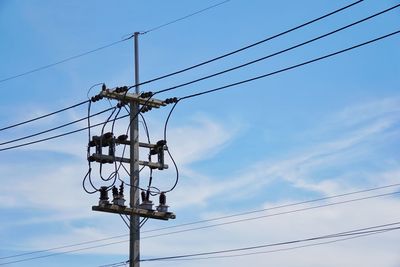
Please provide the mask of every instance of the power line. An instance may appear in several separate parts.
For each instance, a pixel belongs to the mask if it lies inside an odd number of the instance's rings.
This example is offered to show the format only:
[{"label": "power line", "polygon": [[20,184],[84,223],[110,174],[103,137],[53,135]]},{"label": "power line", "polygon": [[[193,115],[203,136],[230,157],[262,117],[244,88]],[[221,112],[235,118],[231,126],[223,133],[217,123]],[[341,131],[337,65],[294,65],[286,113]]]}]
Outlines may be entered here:
[{"label": "power line", "polygon": [[[400,222],[396,222],[387,224],[379,225],[370,227],[358,229],[326,235],[288,241],[282,242],[272,243],[253,246],[238,248],[222,250],[214,251],[189,254],[170,256],[154,258],[143,259],[140,261],[145,262],[153,261],[170,260],[196,257],[198,256],[202,256],[220,254],[234,252],[252,250],[269,247],[281,246],[286,245],[300,243],[333,238],[342,237],[359,235],[384,232],[398,230],[400,229],[400,227],[383,228],[384,227],[392,226],[400,224]],[[378,229],[382,228],[384,229]]]},{"label": "power line", "polygon": [[89,102],[91,100],[86,100],[67,107],[61,109],[44,115],[34,118],[18,123],[1,128],[0,127],[0,131],[2,131],[19,126],[25,124],[41,119],[57,114],[73,108],[80,106]]},{"label": "power line", "polygon": [[263,215],[249,218],[234,220],[226,222],[207,225],[205,226],[196,227],[180,230],[164,233],[146,236],[142,237],[142,239],[152,238],[170,235],[200,230],[217,227],[222,226],[239,223],[262,219],[270,217],[274,217],[284,215],[300,212],[321,208],[344,204],[376,198],[387,196],[396,195],[400,193],[400,191],[393,192],[365,197],[358,198],[342,201],[331,203],[325,204],[309,207],[286,211],[270,214]]},{"label": "power line", "polygon": [[[266,244],[262,245],[243,248],[226,250],[224,251],[206,252],[202,253],[190,254],[174,256],[154,258],[150,259],[144,259],[140,261],[151,261],[168,260],[182,258],[223,253],[237,251],[253,249],[265,247],[279,246],[283,245],[310,241],[322,239],[353,235],[357,235],[369,233],[374,232],[380,232],[400,229],[400,227],[395,227],[387,229],[381,229],[368,231],[368,229],[380,228],[382,227],[400,224],[399,222],[392,223],[374,226],[358,229],[332,234],[304,239],[270,244]],[[63,255],[71,253],[103,247],[124,243],[130,240],[123,240],[89,247],[76,249],[60,252],[51,253],[51,254],[37,256],[24,259],[17,260],[1,263],[0,265],[4,265],[22,262],[55,256]]]},{"label": "power line", "polygon": [[[195,97],[211,93],[229,88],[235,86],[250,82],[278,74],[284,72],[319,61],[325,59],[347,52],[355,49],[384,39],[395,35],[400,33],[400,30],[398,30],[393,32],[379,37],[338,51],[294,65],[271,72],[258,76],[245,80],[233,83],[223,86],[212,89],[189,95],[184,96],[178,99],[178,101]],[[3,151],[21,147],[53,139],[75,133],[81,131],[86,130],[87,127],[51,137],[42,139],[35,141],[22,144],[1,149],[0,148],[0,152]],[[124,116],[117,118],[118,119],[129,116],[129,114]],[[102,123],[91,126],[94,127],[100,125]]]},{"label": "power line", "polygon": [[[46,65],[18,74],[1,79],[0,78],[0,83],[1,83],[37,72],[50,68],[81,57],[94,53],[99,51],[116,45],[131,39],[134,36],[131,34],[127,34],[126,37],[118,41],[113,42],[105,45],[88,51],[72,56],[66,58],[56,62]],[[170,25],[193,16],[197,14],[202,13],[210,9],[214,8],[223,4],[231,0],[227,0],[222,2],[221,2],[195,12],[180,18],[161,25],[157,26],[146,31],[141,34],[143,34],[152,32]]]},{"label": "power line", "polygon": [[99,266],[97,267],[113,267],[126,266],[129,262],[129,260],[124,261],[115,263],[108,264]]},{"label": "power line", "polygon": [[[368,236],[378,234],[384,233],[400,229],[400,227],[395,227],[397,228],[392,228],[382,229],[374,231],[369,231],[365,233],[358,233],[346,235],[351,237],[348,237],[341,238],[334,240],[314,243],[286,248],[275,249],[266,251],[252,252],[237,254],[213,256],[204,257],[188,258],[170,259],[166,261],[184,261],[199,260],[218,259],[225,258],[240,257],[253,255],[264,254],[274,253],[279,252],[292,250],[301,248],[310,247],[326,244],[329,244],[354,239]],[[115,266],[121,266],[120,264]],[[124,262],[126,263],[130,261]]]},{"label": "power line", "polygon": [[239,85],[257,80],[271,76],[297,68],[303,66],[325,59],[341,54],[360,47],[373,43],[400,33],[400,30],[398,30],[393,32],[379,37],[344,49],[319,57],[288,67],[284,68],[265,74],[248,79],[233,83],[227,85],[212,89],[189,95],[179,98],[179,101],[182,100],[191,98],[211,93]]},{"label": "power line", "polygon": [[194,12],[185,16],[171,21],[157,26],[143,32],[142,34],[146,34],[160,29],[170,25],[186,19],[214,8],[224,4],[232,0],[225,0],[227,1],[223,1],[210,6]]},{"label": "power line", "polygon": [[18,138],[8,141],[0,143],[0,145],[4,145],[19,141],[37,136],[50,132],[66,127],[88,119],[89,118],[94,117],[114,109],[115,108],[108,108],[108,109],[92,114],[88,117],[81,118],[65,124],[51,128],[50,129],[39,132],[22,137]]},{"label": "power line", "polygon": [[[321,245],[334,243],[349,240],[368,236],[387,232],[388,230],[385,231],[380,231],[364,234],[349,237],[341,238],[335,240],[320,242],[318,242],[310,244],[302,245],[286,248],[277,249],[265,251],[245,253],[240,254],[213,256],[204,257],[188,258],[173,259],[167,260],[165,261],[186,261],[201,260],[218,259],[225,258],[240,257],[260,254],[277,253],[275,252],[288,251],[307,247],[311,247]],[[100,267],[112,267],[125,266],[131,261],[128,260],[120,262],[117,263],[99,266]]]},{"label": "power line", "polygon": [[[209,219],[167,227],[143,231],[142,233],[154,232],[164,230],[196,224],[214,221],[251,214],[295,206],[316,202],[362,193],[398,186],[400,185],[400,183],[372,188],[326,197],[305,201],[282,205],[264,209],[254,210],[249,212],[239,213]],[[174,234],[209,228],[225,225],[255,220],[263,218],[272,217],[309,210],[343,204],[386,196],[398,194],[399,192],[392,192],[390,193],[380,194],[336,202],[330,203],[283,212],[265,215],[222,223],[187,229],[143,237],[144,238],[151,238]],[[74,244],[55,247],[46,249],[23,253],[2,257],[0,259],[14,258],[24,256],[52,251],[95,243],[129,236],[129,234],[125,234],[116,236],[78,243]],[[108,243],[106,244],[113,245],[129,241],[127,239],[122,241]],[[97,246],[89,247],[86,249],[97,248]],[[53,254],[49,255],[53,257]],[[33,257],[34,260],[37,257]],[[74,250],[70,252],[76,251]]]},{"label": "power line", "polygon": [[344,30],[369,20],[376,17],[400,7],[400,3],[396,5],[379,12],[339,28],[324,34],[295,45],[279,51],[262,57],[245,63],[237,66],[226,69],[222,71],[205,76],[199,78],[194,80],[177,85],[164,89],[157,91],[157,93],[167,92],[168,91],[173,90],[205,80],[214,77],[245,67],[273,57],[287,52],[303,46],[337,33]]},{"label": "power line", "polygon": [[[262,254],[266,254],[293,250],[308,247],[310,247],[339,242],[368,236],[378,234],[385,233],[391,231],[398,230],[399,228],[398,226],[395,230],[394,228],[383,229],[362,234],[358,233],[353,236],[341,238],[334,240],[326,241],[322,242],[318,242],[310,244],[296,246],[287,248],[283,248],[265,251],[252,252],[237,254],[223,255],[215,256],[201,257],[189,258],[167,259],[164,261],[185,261],[202,260],[217,259],[226,258],[239,257],[255,255]],[[111,267],[124,266],[131,261],[127,260],[117,263],[99,266],[100,267]]]},{"label": "power line", "polygon": [[91,249],[103,247],[127,242],[127,240],[122,240],[124,241],[118,241],[110,243],[103,244],[89,247],[76,249],[60,252],[51,253],[51,254],[37,256],[24,259],[17,260],[1,263],[0,264],[1,265],[5,265],[22,262],[29,261],[37,259],[50,257],[55,256],[63,255],[75,252],[77,252]]},{"label": "power line", "polygon": [[[306,22],[302,24],[289,29],[259,41],[219,56],[202,62],[186,68],[154,78],[143,82],[133,86],[131,88],[149,83],[169,77],[178,74],[182,73],[187,71],[210,63],[218,60],[235,54],[266,42],[272,40],[289,33],[328,17],[347,9],[364,1],[360,0],[353,3],[333,11],[319,17]],[[54,114],[52,113],[48,114],[31,120],[6,127],[0,129],[0,131],[17,126],[49,116]],[[85,101],[72,106],[71,108],[77,105],[81,105],[88,102],[88,100]],[[163,91],[175,89],[175,88],[170,88],[162,90]],[[54,113],[55,114],[59,112],[64,111],[64,109]],[[213,75],[219,75],[218,73]],[[206,79],[205,77],[201,80]],[[184,85],[179,85],[180,87]],[[2,82],[0,79],[0,83]]]},{"label": "power line", "polygon": [[177,225],[154,229],[146,230],[141,233],[154,232],[164,230],[197,224],[209,222],[225,219],[242,216],[247,215],[268,211],[285,208],[296,206],[313,203],[337,198],[347,196],[363,193],[384,189],[400,186],[400,182],[395,184],[393,184],[377,187],[356,191],[325,197],[314,199],[298,202],[287,204],[261,209],[238,213],[233,214],[224,216],[216,217],[209,219],[191,222]]},{"label": "power line", "polygon": [[130,37],[122,39],[123,40],[116,41],[105,45],[76,55],[68,57],[59,61],[46,65],[27,71],[16,75],[10,76],[6,78],[0,79],[0,83],[1,83],[27,75],[33,73],[41,71],[69,61],[88,55],[96,52],[110,47],[126,41],[132,38],[131,35]]},{"label": "power line", "polygon": [[[21,144],[8,147],[0,149],[0,152],[26,146],[42,142],[54,139],[72,134],[82,131],[89,129],[87,128],[89,127],[85,127],[75,130],[71,131],[61,134],[45,138],[29,142]],[[103,125],[107,122],[102,122],[104,123],[98,123],[94,125],[91,125],[90,128],[93,128],[102,125]],[[118,120],[124,118],[129,117],[129,114],[123,116],[121,116],[115,119]]]},{"label": "power line", "polygon": [[213,62],[224,58],[238,53],[272,40],[289,33],[302,28],[309,25],[338,13],[356,5],[364,1],[365,0],[359,0],[355,2],[340,8],[321,16],[306,22],[300,25],[291,28],[274,35],[265,38],[261,40],[240,48],[221,55],[204,61],[188,67],[166,74],[146,81],[140,83],[132,86],[132,88],[153,82],[170,77],[175,75],[180,74],[199,67]]}]

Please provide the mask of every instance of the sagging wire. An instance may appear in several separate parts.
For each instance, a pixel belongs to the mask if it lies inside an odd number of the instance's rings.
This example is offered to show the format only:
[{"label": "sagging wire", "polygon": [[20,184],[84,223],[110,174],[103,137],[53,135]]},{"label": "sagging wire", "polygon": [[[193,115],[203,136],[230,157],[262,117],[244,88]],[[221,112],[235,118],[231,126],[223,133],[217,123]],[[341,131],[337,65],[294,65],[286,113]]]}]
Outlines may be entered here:
[{"label": "sagging wire", "polygon": [[[143,114],[139,113],[142,119],[142,121],[140,121],[142,124],[145,131],[148,143],[149,144],[151,144],[150,136],[148,126],[145,118]],[[152,184],[153,173],[153,169],[150,167],[149,168],[149,178],[148,189],[149,191]],[[151,161],[151,149],[149,149],[148,160],[150,163]],[[141,171],[143,169],[142,167]]]},{"label": "sagging wire", "polygon": [[[170,98],[165,101],[166,103],[171,104],[169,103],[174,103],[174,104],[169,113],[165,122],[164,127],[164,140],[167,140],[167,129],[168,123],[172,114],[180,100],[180,99],[177,98],[175,96],[174,98]],[[166,191],[162,191],[165,193],[170,192],[175,189],[178,183],[179,179],[179,170],[177,165],[172,155],[168,146],[166,146],[166,150],[174,166],[176,173],[176,177],[174,185],[168,190]]]},{"label": "sagging wire", "polygon": [[[102,174],[103,163],[101,161],[100,163],[99,171],[100,177],[103,181],[110,181],[113,177],[114,179],[113,184],[108,187],[110,187],[114,186],[116,179],[116,172],[114,178],[112,174],[107,178],[104,178]],[[104,130],[106,126],[109,122],[111,118],[114,114],[116,111],[118,107],[114,107],[114,108],[110,115],[107,119],[105,123],[106,124],[103,124],[101,132],[101,137],[103,137],[104,133]],[[103,143],[103,139],[104,138],[100,138],[99,143],[100,141],[100,145],[98,146],[102,147]],[[119,108],[117,115],[118,115],[121,109]],[[112,132],[111,133],[112,135]]]},{"label": "sagging wire", "polygon": [[[148,191],[152,196],[157,195],[161,193],[160,189],[157,189],[159,188],[153,186],[149,186],[147,190],[146,189],[139,186],[135,186],[131,184],[126,182],[123,180],[119,178],[118,178],[120,181],[127,185],[127,186],[136,188],[143,191]],[[123,168],[128,175],[129,176],[130,176],[130,172],[128,171],[124,165],[122,165]],[[139,174],[143,169],[147,166],[142,166],[140,170],[139,169]],[[151,190],[154,189],[156,190]]]},{"label": "sagging wire", "polygon": [[[136,114],[132,117],[130,121],[126,131],[126,135],[128,135],[131,126],[134,120],[140,115],[143,121],[142,123],[147,137],[148,142],[151,143],[150,138],[148,127],[144,116],[140,113],[150,111],[151,107],[147,106],[147,104],[156,93],[148,92],[140,94],[142,98],[147,98],[145,102],[139,109]],[[108,181],[114,178],[113,183],[108,187],[110,188],[114,185],[117,179],[131,187],[134,185],[127,183],[120,178],[119,171],[121,167],[123,168],[128,175],[130,175],[130,173],[123,164],[122,159],[119,163],[119,167],[115,159],[115,148],[111,148],[114,149],[113,159],[115,171],[108,176],[108,178],[104,178],[102,174],[103,163],[100,163],[100,176],[103,181]],[[115,116],[112,123],[112,128],[111,133],[113,133],[117,116],[120,112],[122,107],[129,112],[129,111],[125,106],[125,100],[127,93],[130,88],[124,86],[121,90],[125,90],[125,94],[120,102],[114,109],[103,125],[101,132],[102,137],[103,136],[106,125],[110,122],[111,118],[114,114],[118,107],[118,111]],[[134,186],[141,190],[149,192],[152,195],[157,195],[162,193],[161,190],[156,187],[152,186],[153,175],[153,171],[150,166],[150,171],[149,182],[147,186],[147,190],[138,186]],[[168,147],[166,147],[167,152],[173,163],[176,171],[176,178],[175,183],[172,188],[168,190],[163,192],[168,192],[172,191],[176,186],[178,182],[179,178],[179,171],[176,163],[172,155],[168,149]],[[164,128],[164,139],[166,139],[166,127],[172,112],[176,106],[176,102],[167,119],[166,124]],[[126,151],[126,144],[124,144],[121,158],[123,158]],[[84,180],[85,181],[87,177],[91,175],[91,167],[89,167],[88,173]],[[95,101],[101,99],[101,95],[96,97]],[[149,160],[151,162],[151,153],[148,154]],[[100,145],[102,146],[103,139],[100,139]],[[98,189],[92,185],[96,192]],[[91,136],[89,131],[89,141]],[[88,147],[88,157],[90,152]],[[140,169],[141,172],[145,166]],[[103,88],[105,87],[103,84]],[[177,100],[176,98],[173,99]]]},{"label": "sagging wire", "polygon": [[[83,181],[82,182],[82,186],[85,192],[89,194],[93,194],[99,191],[100,190],[93,185],[91,178],[91,172],[92,170],[91,163],[92,162],[88,161],[88,171],[84,177]],[[88,103],[87,117],[88,131],[88,143],[89,144],[91,136],[91,132],[90,117],[92,100],[89,96],[89,91],[90,93],[91,89],[97,86],[101,85],[101,83],[98,83],[89,88],[88,93],[87,91],[87,96],[89,100]],[[95,191],[90,191],[86,189],[85,183],[86,179],[88,179],[90,184],[94,190]],[[87,159],[90,155],[90,146],[88,145],[87,148]]]},{"label": "sagging wire", "polygon": [[[140,115],[142,119],[142,121],[141,121],[145,131],[147,138],[148,144],[151,144],[150,136],[148,126],[145,118],[144,115],[140,113]],[[149,176],[148,189],[146,190],[151,191],[150,189],[152,186],[153,174],[153,170],[150,166],[149,169]],[[151,149],[149,149],[148,160],[150,163],[152,158],[151,159],[152,154],[151,153]]]},{"label": "sagging wire", "polygon": [[[88,113],[87,120],[88,128],[88,139],[87,154],[87,158],[91,157],[90,156],[90,146],[89,144],[91,140],[91,125],[90,121],[91,107],[92,102],[95,102],[103,98],[101,94],[99,94],[90,98],[89,95],[90,91],[95,87],[101,85],[105,87],[104,83],[98,83],[89,88],[87,95],[88,100],[89,98],[88,105]],[[93,194],[100,190],[93,184],[91,175],[92,173],[91,161],[88,159],[88,171],[85,176],[82,182],[83,189],[86,193]],[[101,179],[104,181],[110,181],[114,176],[114,182],[107,188],[110,188],[115,185],[117,177],[119,177],[118,172],[114,172],[110,174],[108,178],[104,178],[102,175],[102,163],[100,163],[100,168],[99,170]],[[102,127],[101,136],[103,136],[105,127],[109,122],[111,118],[119,106],[113,108],[113,110]],[[86,187],[86,180],[88,180],[93,189],[93,191],[88,190]],[[119,113],[119,110],[113,121],[113,127],[117,117]],[[101,137],[99,141],[100,143],[101,148],[103,140]]]},{"label": "sagging wire", "polygon": [[[147,107],[147,104],[155,94],[156,93],[149,92],[145,92],[141,94],[142,99],[143,98],[147,98],[145,102],[139,109],[136,114],[132,117],[130,121],[126,131],[126,135],[128,135],[131,126],[134,120],[140,115],[143,120],[143,123],[146,134],[148,141],[149,145],[151,142],[148,127],[146,121],[144,117],[141,113],[144,112],[151,110],[151,107]],[[153,195],[161,194],[160,193],[161,191],[157,188],[151,186],[152,182],[152,170],[150,167],[150,176],[149,180],[148,189],[147,190],[138,186],[135,186],[129,183],[127,183],[122,180],[120,181],[131,187],[135,187],[143,191],[148,191]],[[126,87],[126,89],[124,89],[124,94],[121,101],[123,103],[125,102],[128,91],[135,86],[130,86],[132,87]],[[126,169],[121,160],[119,168],[118,169],[122,166],[128,175],[130,176],[130,172]],[[125,154],[126,149],[126,145],[124,145],[124,147],[121,158],[123,158]],[[138,171],[140,172],[144,169],[145,165]],[[149,152],[149,162],[151,159],[151,155]],[[125,106],[125,108],[129,114],[130,112]],[[157,190],[158,191],[154,191],[150,189],[153,188]]]}]

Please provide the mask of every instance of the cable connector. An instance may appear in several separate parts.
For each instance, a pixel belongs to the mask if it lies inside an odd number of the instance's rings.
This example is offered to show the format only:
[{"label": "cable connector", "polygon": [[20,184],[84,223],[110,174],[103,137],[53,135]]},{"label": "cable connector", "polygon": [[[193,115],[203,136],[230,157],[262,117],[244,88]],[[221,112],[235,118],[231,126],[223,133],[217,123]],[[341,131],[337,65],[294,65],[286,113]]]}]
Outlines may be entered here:
[{"label": "cable connector", "polygon": [[140,97],[143,98],[150,98],[154,95],[153,92],[149,91],[150,92],[144,92],[140,94]]},{"label": "cable connector", "polygon": [[163,102],[167,104],[177,103],[178,102],[178,98],[176,97],[172,97],[174,98],[168,98]]}]

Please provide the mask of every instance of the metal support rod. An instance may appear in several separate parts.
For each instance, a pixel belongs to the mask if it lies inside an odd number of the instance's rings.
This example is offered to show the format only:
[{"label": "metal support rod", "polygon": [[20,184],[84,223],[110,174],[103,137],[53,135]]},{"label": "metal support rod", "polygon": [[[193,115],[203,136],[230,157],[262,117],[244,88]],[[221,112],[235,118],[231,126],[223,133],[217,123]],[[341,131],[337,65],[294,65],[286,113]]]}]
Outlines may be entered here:
[{"label": "metal support rod", "polygon": [[[131,183],[130,192],[130,204],[131,208],[136,208],[140,204],[139,201],[139,145],[138,119],[139,105],[137,101],[130,101],[130,118],[131,122],[130,133],[130,185]],[[130,228],[129,265],[131,267],[140,267],[140,216],[136,215],[132,215],[130,218]],[[138,40],[139,32],[134,32],[134,63],[135,71],[134,75],[135,79],[135,85],[139,84],[139,61]],[[139,87],[136,85],[135,91],[138,95],[139,91]]]}]

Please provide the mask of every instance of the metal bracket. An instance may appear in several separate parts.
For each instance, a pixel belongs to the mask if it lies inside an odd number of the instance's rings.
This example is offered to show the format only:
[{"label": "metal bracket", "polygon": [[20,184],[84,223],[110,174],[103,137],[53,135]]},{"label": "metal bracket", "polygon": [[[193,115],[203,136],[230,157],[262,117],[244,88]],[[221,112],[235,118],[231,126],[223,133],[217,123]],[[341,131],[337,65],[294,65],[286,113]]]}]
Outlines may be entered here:
[{"label": "metal bracket", "polygon": [[139,94],[120,92],[122,93],[118,93],[114,91],[108,89],[100,92],[100,93],[103,97],[129,102],[136,102],[142,105],[145,105],[154,108],[158,108],[162,106],[166,106],[167,105],[164,101],[152,98],[148,99],[149,98],[141,98]]},{"label": "metal bracket", "polygon": [[170,212],[161,212],[153,210],[149,210],[136,208],[130,208],[122,206],[114,205],[106,205],[102,206],[92,206],[92,210],[94,211],[98,211],[112,213],[130,215],[137,215],[143,217],[157,219],[164,220],[173,219],[177,218],[175,214]]},{"label": "metal bracket", "polygon": [[[114,163],[114,159],[117,162],[131,163],[129,158],[115,157],[107,155],[93,153],[89,158],[89,160],[95,161],[101,163]],[[161,168],[164,169],[168,169],[169,166],[167,164],[161,165],[161,164],[157,162],[139,161],[139,165],[146,166],[147,166],[153,169],[157,169]]]}]

